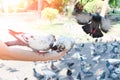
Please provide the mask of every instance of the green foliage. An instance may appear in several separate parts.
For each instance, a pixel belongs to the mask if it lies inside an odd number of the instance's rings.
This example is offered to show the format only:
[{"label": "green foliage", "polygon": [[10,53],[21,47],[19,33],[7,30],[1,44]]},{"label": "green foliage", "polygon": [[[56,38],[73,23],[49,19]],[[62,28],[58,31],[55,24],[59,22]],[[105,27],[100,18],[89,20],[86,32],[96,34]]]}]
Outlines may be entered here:
[{"label": "green foliage", "polygon": [[115,8],[118,7],[120,8],[120,0],[109,0],[109,2],[110,6]]},{"label": "green foliage", "polygon": [[100,6],[104,3],[103,2],[102,0],[94,0],[90,2],[89,2],[83,7],[83,11],[90,13],[93,13],[97,11],[98,12],[99,12],[102,6]]},{"label": "green foliage", "polygon": [[79,3],[84,6],[85,5],[89,2],[94,1],[92,0],[79,0]]},{"label": "green foliage", "polygon": [[57,9],[51,8],[47,7],[49,8],[45,8],[44,11],[43,9],[41,13],[43,18],[45,18],[51,21],[54,20],[57,15],[58,15],[59,11]]}]

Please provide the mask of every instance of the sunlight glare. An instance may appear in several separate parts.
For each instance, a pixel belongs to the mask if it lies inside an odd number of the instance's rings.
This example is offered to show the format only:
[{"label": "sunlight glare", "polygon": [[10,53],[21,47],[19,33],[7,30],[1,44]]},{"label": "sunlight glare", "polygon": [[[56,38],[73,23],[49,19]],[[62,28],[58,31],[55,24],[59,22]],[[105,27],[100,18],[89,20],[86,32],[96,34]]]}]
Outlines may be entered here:
[{"label": "sunlight glare", "polygon": [[4,11],[6,13],[12,12],[16,12],[20,7],[20,5],[24,5],[23,6],[25,5],[20,3],[24,1],[25,0],[2,0]]},{"label": "sunlight glare", "polygon": [[3,0],[3,3],[8,5],[12,5],[10,6],[14,5],[18,5],[19,4],[21,0]]}]

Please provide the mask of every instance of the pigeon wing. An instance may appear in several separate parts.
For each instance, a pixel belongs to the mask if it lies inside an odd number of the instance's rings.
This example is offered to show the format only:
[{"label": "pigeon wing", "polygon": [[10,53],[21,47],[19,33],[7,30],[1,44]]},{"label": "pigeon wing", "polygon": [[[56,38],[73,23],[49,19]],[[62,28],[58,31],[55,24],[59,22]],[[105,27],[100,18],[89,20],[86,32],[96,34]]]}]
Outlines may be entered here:
[{"label": "pigeon wing", "polygon": [[107,18],[102,18],[101,23],[101,30],[106,33],[108,32],[111,27],[111,21]]},{"label": "pigeon wing", "polygon": [[33,48],[32,49],[44,51],[44,50],[48,50],[50,47],[50,43],[52,42],[48,42],[50,41],[46,38],[48,37],[42,36],[34,36],[34,38],[30,38],[28,39],[28,43],[29,47]]}]

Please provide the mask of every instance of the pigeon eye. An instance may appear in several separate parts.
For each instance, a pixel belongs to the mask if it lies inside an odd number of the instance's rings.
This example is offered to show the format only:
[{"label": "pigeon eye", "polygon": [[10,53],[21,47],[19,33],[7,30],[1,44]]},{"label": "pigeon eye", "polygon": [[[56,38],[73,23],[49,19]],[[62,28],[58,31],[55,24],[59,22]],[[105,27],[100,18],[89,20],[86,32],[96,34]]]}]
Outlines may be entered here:
[{"label": "pigeon eye", "polygon": [[30,38],[34,38],[34,36],[30,36]]},{"label": "pigeon eye", "polygon": [[27,36],[25,39],[28,40]]}]

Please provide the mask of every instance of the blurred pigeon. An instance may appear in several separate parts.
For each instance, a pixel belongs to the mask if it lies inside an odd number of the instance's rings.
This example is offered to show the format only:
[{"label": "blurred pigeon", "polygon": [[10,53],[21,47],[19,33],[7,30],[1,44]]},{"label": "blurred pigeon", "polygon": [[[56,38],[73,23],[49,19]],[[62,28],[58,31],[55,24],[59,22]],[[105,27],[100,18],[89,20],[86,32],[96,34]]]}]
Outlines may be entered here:
[{"label": "blurred pigeon", "polygon": [[80,61],[83,62],[84,62],[84,61],[83,57],[80,57]]},{"label": "blurred pigeon", "polygon": [[97,63],[100,61],[101,57],[100,55],[93,57],[93,59],[92,60]]},{"label": "blurred pigeon", "polygon": [[[107,33],[111,26],[110,21],[106,16],[105,18],[105,12],[107,12],[106,9],[108,7],[103,5],[102,7],[103,7],[100,14],[96,12],[95,14],[90,14],[83,12],[83,5],[80,4],[79,1],[75,4],[73,12],[73,15],[75,15],[75,18],[78,24],[83,25],[82,28],[84,32],[88,34],[94,38],[98,38],[103,36],[103,33],[101,32],[103,32]],[[108,3],[106,2],[108,1],[104,1],[104,4]]]},{"label": "blurred pigeon", "polygon": [[50,66],[53,71],[57,73],[58,71],[59,73],[59,68],[58,70],[57,66],[54,65],[53,60],[51,63],[51,66]]},{"label": "blurred pigeon", "polygon": [[57,68],[54,64],[52,60],[51,63],[51,68],[52,70],[56,70]]},{"label": "blurred pigeon", "polygon": [[97,79],[94,80],[107,80],[105,79],[106,77],[106,72],[102,72],[103,73],[99,76],[95,78]]},{"label": "blurred pigeon", "polygon": [[67,63],[68,68],[72,68],[73,64],[74,65],[73,61],[72,63]]},{"label": "blurred pigeon", "polygon": [[90,77],[94,75],[93,72],[89,71],[85,73],[84,72],[85,77]]},{"label": "blurred pigeon", "polygon": [[118,73],[114,73],[114,72],[110,74],[110,78],[112,78],[112,80],[120,80],[117,78],[119,78],[117,74]]},{"label": "blurred pigeon", "polygon": [[28,80],[27,76],[26,78],[25,76],[24,80]]},{"label": "blurred pigeon", "polygon": [[108,49],[107,44],[105,42],[104,44],[97,42],[98,43],[94,44],[94,50],[95,52],[93,54],[94,56],[98,55],[105,54]]},{"label": "blurred pigeon", "polygon": [[80,44],[77,44],[75,48],[74,49],[79,52],[81,52],[85,45],[84,43]]},{"label": "blurred pigeon", "polygon": [[86,62],[87,61],[82,61],[81,64],[81,71],[84,73],[90,72],[91,66],[92,65]]},{"label": "blurred pigeon", "polygon": [[115,47],[114,45],[111,51],[111,52],[115,54],[119,54],[120,53],[120,49],[119,45],[115,45]]},{"label": "blurred pigeon", "polygon": [[77,76],[77,78],[78,80],[82,80],[81,77],[81,73],[79,72]]},{"label": "blurred pigeon", "polygon": [[100,77],[100,80],[105,80],[106,74],[106,72],[103,72]]},{"label": "blurred pigeon", "polygon": [[8,69],[7,70],[11,72],[15,72],[20,71],[15,68],[8,67]]},{"label": "blurred pigeon", "polygon": [[35,68],[33,68],[34,76],[35,77],[39,80],[43,79],[45,76],[40,74]]},{"label": "blurred pigeon", "polygon": [[46,79],[53,78],[57,77],[57,74],[49,69],[47,68],[43,70],[42,71],[43,75],[45,75]]},{"label": "blurred pigeon", "polygon": [[44,75],[44,80],[53,79],[53,78],[57,78],[57,74],[49,68],[48,64],[42,63],[35,65],[35,70],[42,75]]},{"label": "blurred pigeon", "polygon": [[69,69],[68,68],[66,75],[67,73],[67,80],[74,80],[74,78],[72,76],[72,71]]},{"label": "blurred pigeon", "polygon": [[56,40],[56,42],[54,44],[52,49],[54,50],[58,50],[56,51],[60,52],[64,50],[71,50],[73,47],[75,43],[74,39],[69,37],[61,36],[59,36]]},{"label": "blurred pigeon", "polygon": [[103,33],[101,32],[103,32],[107,33],[110,28],[111,27],[110,22],[109,20],[104,18],[99,15],[99,13],[96,13],[92,15],[92,18],[86,25],[82,26],[82,28],[86,34],[88,34],[94,38],[98,38],[103,36]]},{"label": "blurred pigeon", "polygon": [[120,74],[120,67],[116,68],[115,68],[114,72],[118,74]]},{"label": "blurred pigeon", "polygon": [[9,28],[9,33],[19,41],[16,42],[20,42],[17,44],[20,45],[20,43],[24,43],[21,45],[25,44],[23,45],[30,47],[32,49],[34,50],[32,51],[41,52],[39,51],[43,52],[43,53],[48,51],[52,46],[55,40],[55,36],[51,34],[46,35],[40,34],[36,33],[38,34],[31,33],[17,32],[10,29]]},{"label": "blurred pigeon", "polygon": [[119,64],[120,63],[120,59],[101,59],[101,61],[107,61],[111,64]]},{"label": "blurred pigeon", "polygon": [[0,63],[0,68],[3,68],[5,65],[6,64]]},{"label": "blurred pigeon", "polygon": [[112,70],[113,72],[114,66],[109,63],[109,61],[106,61],[106,66],[110,73],[111,73]]},{"label": "blurred pigeon", "polygon": [[72,74],[72,72],[69,68],[67,71],[67,76],[71,76]]}]

